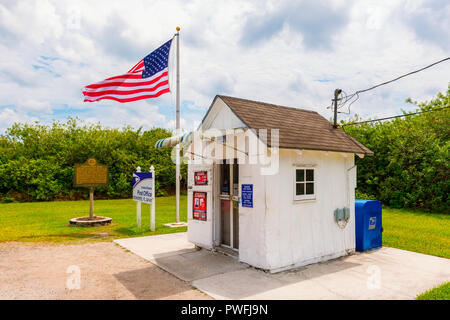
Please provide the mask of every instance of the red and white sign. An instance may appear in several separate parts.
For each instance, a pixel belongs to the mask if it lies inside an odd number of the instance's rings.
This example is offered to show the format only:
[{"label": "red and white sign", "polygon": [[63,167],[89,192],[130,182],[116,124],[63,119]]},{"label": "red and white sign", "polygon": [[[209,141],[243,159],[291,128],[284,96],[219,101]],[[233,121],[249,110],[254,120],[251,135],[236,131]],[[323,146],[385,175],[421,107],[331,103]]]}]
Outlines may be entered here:
[{"label": "red and white sign", "polygon": [[193,192],[193,219],[205,221],[207,220],[207,208],[206,210],[207,193],[205,192]]},{"label": "red and white sign", "polygon": [[194,173],[194,181],[195,185],[207,185],[208,183],[207,175],[207,171],[198,171]]}]

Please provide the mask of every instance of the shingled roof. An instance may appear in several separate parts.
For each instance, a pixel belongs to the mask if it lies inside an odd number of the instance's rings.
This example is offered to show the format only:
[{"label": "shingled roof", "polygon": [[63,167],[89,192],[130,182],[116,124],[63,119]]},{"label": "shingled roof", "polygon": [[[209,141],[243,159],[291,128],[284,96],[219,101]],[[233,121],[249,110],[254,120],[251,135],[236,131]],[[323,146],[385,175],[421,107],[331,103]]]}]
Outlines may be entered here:
[{"label": "shingled roof", "polygon": [[[255,129],[257,134],[260,129],[279,129],[279,147],[284,148],[331,151],[373,155],[373,152],[338,128],[334,128],[330,122],[315,111],[305,110],[297,108],[281,106],[267,103],[220,95],[217,95],[215,99],[218,97],[223,100],[243,123],[251,129]],[[270,146],[271,137],[270,130],[268,130],[267,139],[268,146]]]}]

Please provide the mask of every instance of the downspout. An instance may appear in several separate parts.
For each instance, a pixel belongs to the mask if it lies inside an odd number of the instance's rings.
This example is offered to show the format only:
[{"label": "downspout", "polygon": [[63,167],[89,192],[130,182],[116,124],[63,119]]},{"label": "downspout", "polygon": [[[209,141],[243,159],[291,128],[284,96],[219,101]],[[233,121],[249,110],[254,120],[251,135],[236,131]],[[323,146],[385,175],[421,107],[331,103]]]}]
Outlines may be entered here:
[{"label": "downspout", "polygon": [[[347,169],[346,179],[347,181],[347,187],[346,185],[347,191],[346,190],[347,195],[347,205],[351,213],[350,195],[350,178],[349,176],[352,169],[353,171],[356,167],[356,164],[353,164],[353,166]],[[344,239],[343,237],[345,252],[346,250],[347,254],[349,253],[345,234],[344,235]],[[354,213],[354,219],[356,218]],[[354,156],[353,154],[353,158],[354,160]],[[354,209],[352,210],[354,211]]]},{"label": "downspout", "polygon": [[350,171],[356,167],[356,164],[353,165],[353,166],[347,169],[346,180],[347,187],[346,185],[347,191],[347,204],[350,209],[350,181],[349,177]]}]

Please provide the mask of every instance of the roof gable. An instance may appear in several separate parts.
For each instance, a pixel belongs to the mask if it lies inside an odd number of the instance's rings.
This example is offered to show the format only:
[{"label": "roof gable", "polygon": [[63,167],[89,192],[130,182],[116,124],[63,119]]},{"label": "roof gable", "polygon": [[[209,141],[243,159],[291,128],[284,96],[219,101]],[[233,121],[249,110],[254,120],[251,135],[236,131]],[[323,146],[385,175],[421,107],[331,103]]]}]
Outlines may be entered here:
[{"label": "roof gable", "polygon": [[208,110],[201,123],[199,129],[206,130],[214,128],[215,129],[221,129],[242,128],[247,127],[243,122],[233,111],[222,99],[216,97]]}]

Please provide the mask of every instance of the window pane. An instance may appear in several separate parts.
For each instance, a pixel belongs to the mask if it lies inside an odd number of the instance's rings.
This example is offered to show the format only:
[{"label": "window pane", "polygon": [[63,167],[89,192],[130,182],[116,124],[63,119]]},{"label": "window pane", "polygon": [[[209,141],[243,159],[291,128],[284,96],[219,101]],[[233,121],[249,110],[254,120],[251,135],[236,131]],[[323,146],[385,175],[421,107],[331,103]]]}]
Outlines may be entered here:
[{"label": "window pane", "polygon": [[314,194],[314,183],[306,183],[306,194]]},{"label": "window pane", "polygon": [[297,169],[296,172],[296,180],[297,182],[301,182],[304,181],[304,170],[302,169]]},{"label": "window pane", "polygon": [[306,194],[304,192],[304,183],[297,183],[296,186],[296,195],[302,195]]},{"label": "window pane", "polygon": [[312,169],[307,169],[306,172],[306,181],[314,181],[314,170]]}]

